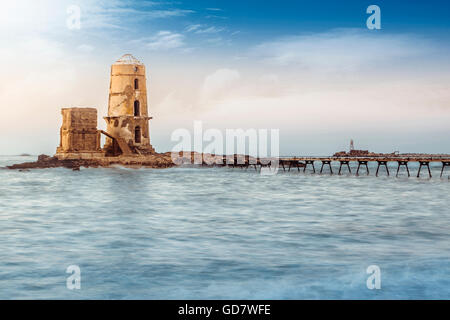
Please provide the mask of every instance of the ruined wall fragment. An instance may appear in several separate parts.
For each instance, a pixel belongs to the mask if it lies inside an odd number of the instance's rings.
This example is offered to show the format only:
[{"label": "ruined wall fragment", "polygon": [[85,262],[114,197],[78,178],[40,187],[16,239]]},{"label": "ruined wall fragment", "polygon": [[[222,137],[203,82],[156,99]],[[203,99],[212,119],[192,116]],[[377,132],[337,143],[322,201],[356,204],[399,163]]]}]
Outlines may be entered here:
[{"label": "ruined wall fragment", "polygon": [[100,134],[97,128],[97,110],[94,108],[64,108],[61,110],[63,121],[60,131],[60,144],[57,149],[57,153],[96,152],[101,152],[100,141]]}]

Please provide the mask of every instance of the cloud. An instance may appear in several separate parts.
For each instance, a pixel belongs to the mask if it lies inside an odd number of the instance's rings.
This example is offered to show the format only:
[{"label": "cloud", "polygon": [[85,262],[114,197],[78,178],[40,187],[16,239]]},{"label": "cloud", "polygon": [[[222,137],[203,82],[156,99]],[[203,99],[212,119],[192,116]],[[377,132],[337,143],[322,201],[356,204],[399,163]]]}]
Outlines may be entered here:
[{"label": "cloud", "polygon": [[206,15],[205,18],[210,19],[228,19],[227,17],[218,15],[218,14],[222,14],[224,11],[223,9],[219,8],[206,8],[206,11],[210,12],[211,14]]},{"label": "cloud", "polygon": [[196,31],[197,34],[208,34],[221,32],[225,30],[224,28],[220,28],[213,26],[203,29],[201,29]]},{"label": "cloud", "polygon": [[[133,1],[119,1],[115,0],[96,2],[98,1],[86,0],[84,1],[80,1],[80,7],[82,11],[83,27],[88,28],[111,28],[122,29],[125,20],[136,22],[151,19],[159,19],[175,17],[182,17],[194,13],[194,10],[177,8],[164,8],[164,6],[171,3],[147,1],[137,6]],[[132,21],[128,19],[132,17]]]},{"label": "cloud", "polygon": [[206,44],[207,43],[214,46],[227,46],[231,45],[232,41],[230,39],[226,39],[220,36],[216,36],[218,37],[209,38],[206,40]]},{"label": "cloud", "polygon": [[200,99],[203,103],[213,99],[215,100],[220,99],[239,81],[241,77],[240,73],[236,70],[230,69],[217,69],[214,73],[207,76],[204,81],[201,90]]},{"label": "cloud", "polygon": [[2,8],[0,11],[0,30],[6,29],[15,33],[25,32],[26,33],[44,31],[59,32],[67,30],[66,25],[66,21],[73,12],[66,12],[70,6],[75,6],[80,9],[81,29],[126,29],[131,25],[153,19],[160,19],[182,17],[195,13],[194,10],[177,7],[172,7],[173,3],[167,2],[157,2],[149,1],[144,3],[128,0],[88,0],[66,1],[42,0],[38,1],[20,0],[15,1],[2,1]]},{"label": "cloud", "polygon": [[369,69],[375,67],[389,67],[397,63],[406,63],[414,59],[418,59],[429,56],[435,49],[430,41],[419,37],[406,34],[389,34],[372,32],[367,30],[340,29],[327,32],[286,37],[262,43],[253,49],[250,56],[256,57],[272,65],[286,67],[294,67],[299,69],[329,72],[348,71],[355,71],[363,69]]},{"label": "cloud", "polygon": [[207,26],[199,24],[194,24],[189,26],[185,29],[187,33],[188,32],[192,32],[196,34],[212,34],[221,32],[225,30],[225,28],[212,26]]},{"label": "cloud", "polygon": [[164,50],[174,49],[182,47],[185,45],[184,41],[184,37],[182,34],[174,33],[167,31],[160,31],[155,37],[151,38],[150,42],[146,44],[147,48],[153,51]]},{"label": "cloud", "polygon": [[199,27],[200,29],[202,25],[200,24],[195,24],[193,25],[188,25],[190,26],[186,27],[186,30],[185,28],[186,32],[193,32],[199,29]]}]

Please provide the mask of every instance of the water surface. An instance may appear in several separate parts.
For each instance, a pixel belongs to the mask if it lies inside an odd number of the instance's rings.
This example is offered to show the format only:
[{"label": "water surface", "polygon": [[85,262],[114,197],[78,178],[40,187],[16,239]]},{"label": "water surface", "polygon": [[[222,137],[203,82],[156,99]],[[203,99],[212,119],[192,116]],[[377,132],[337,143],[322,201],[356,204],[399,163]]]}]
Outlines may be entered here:
[{"label": "water surface", "polygon": [[[361,176],[314,175],[293,172],[264,177],[250,170],[219,168],[128,169],[118,168],[84,169],[78,172],[61,168],[25,171],[0,170],[0,299],[7,299],[334,299],[450,299],[450,185],[447,177],[439,179],[440,167],[433,167],[434,179]],[[66,267],[77,264],[81,269],[81,290],[67,290],[66,285]],[[382,290],[368,290],[366,268],[377,264],[381,268]],[[36,157],[4,157],[0,158],[0,166],[32,160]],[[418,168],[411,166],[414,174]]]}]

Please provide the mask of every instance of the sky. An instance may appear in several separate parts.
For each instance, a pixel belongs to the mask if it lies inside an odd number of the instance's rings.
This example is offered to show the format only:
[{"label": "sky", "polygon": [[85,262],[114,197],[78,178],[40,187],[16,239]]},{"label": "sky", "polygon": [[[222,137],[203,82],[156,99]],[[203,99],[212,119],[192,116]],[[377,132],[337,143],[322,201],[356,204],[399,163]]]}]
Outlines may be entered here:
[{"label": "sky", "polygon": [[[409,152],[450,153],[449,123],[450,119],[450,3],[446,1],[352,1],[256,1],[252,0],[232,1],[158,1],[76,0],[2,1],[0,13],[0,68],[2,76],[0,82],[0,154],[54,154],[59,141],[62,107],[94,107],[98,109],[98,128],[105,129],[104,117],[107,112],[110,65],[124,54],[130,53],[146,64],[149,111],[153,119],[151,123],[151,142],[158,152],[170,151],[176,143],[170,140],[171,132],[182,127],[192,131],[194,121],[202,121],[204,129],[280,129],[280,154],[285,155],[328,155],[348,148],[350,139],[354,139],[356,148],[380,152]],[[370,16],[366,11],[369,5],[379,5],[381,12],[381,29],[369,30],[365,23]],[[80,9],[79,28],[72,17]]]}]

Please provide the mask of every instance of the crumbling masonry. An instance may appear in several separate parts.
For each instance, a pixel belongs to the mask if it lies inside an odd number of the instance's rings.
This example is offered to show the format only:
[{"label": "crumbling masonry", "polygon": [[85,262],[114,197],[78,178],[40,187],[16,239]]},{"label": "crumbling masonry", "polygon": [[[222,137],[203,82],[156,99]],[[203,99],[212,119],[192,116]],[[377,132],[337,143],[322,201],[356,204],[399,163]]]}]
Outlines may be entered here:
[{"label": "crumbling masonry", "polygon": [[74,153],[87,154],[88,157],[97,156],[101,156],[103,153],[100,146],[100,133],[97,129],[97,110],[93,108],[63,108],[61,111],[63,118],[63,122],[60,131],[60,145],[57,149],[57,154],[70,153]]},{"label": "crumbling masonry", "polygon": [[[126,54],[112,65],[109,96],[108,116],[104,118],[107,124],[106,132],[97,130],[97,110],[93,108],[66,108],[62,109],[63,122],[60,134],[60,145],[57,149],[56,158],[61,159],[89,159],[124,156],[128,157],[153,155],[155,151],[150,143],[149,126],[149,120],[152,119],[148,114],[146,80],[146,73],[145,66],[130,54]],[[106,135],[106,142],[104,148],[100,147],[100,134]]]},{"label": "crumbling masonry", "polygon": [[131,151],[122,149],[121,144],[126,143],[130,148],[132,153],[145,154],[150,154],[155,152],[150,143],[149,128],[149,120],[147,102],[146,75],[145,66],[131,55],[125,55],[111,66],[111,76],[109,98],[108,116],[104,118],[107,124],[107,132],[109,135],[106,141],[105,150],[109,155],[116,155],[121,152],[124,153]]}]

